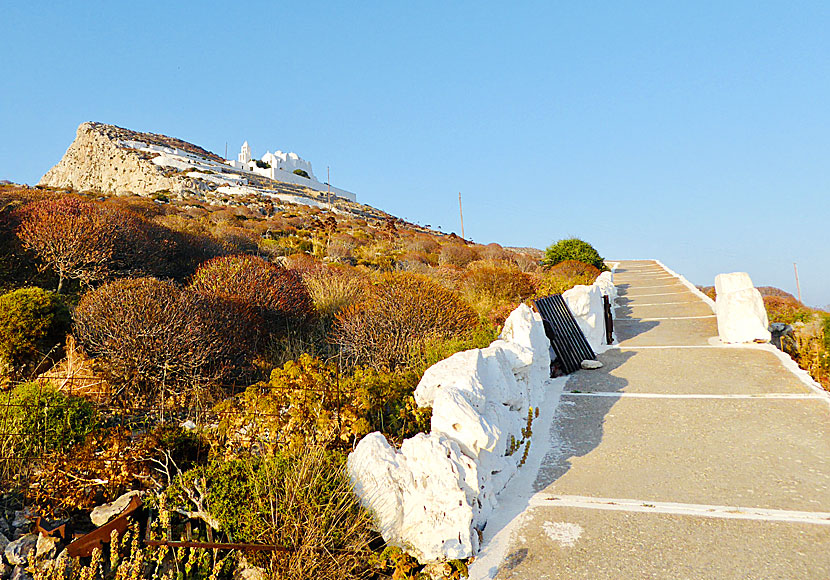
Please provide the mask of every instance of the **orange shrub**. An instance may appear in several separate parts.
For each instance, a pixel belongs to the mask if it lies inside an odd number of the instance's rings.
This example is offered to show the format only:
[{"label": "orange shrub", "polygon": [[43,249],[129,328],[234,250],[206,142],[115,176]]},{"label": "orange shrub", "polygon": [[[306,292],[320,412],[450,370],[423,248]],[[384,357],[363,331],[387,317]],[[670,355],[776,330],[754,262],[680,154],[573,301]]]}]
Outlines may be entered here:
[{"label": "orange shrub", "polygon": [[245,255],[234,255],[215,258],[201,265],[192,279],[190,288],[199,294],[217,299],[237,309],[246,316],[253,327],[264,324],[269,333],[284,334],[292,327],[304,324],[313,314],[313,304],[299,274],[258,257]]},{"label": "orange shrub", "polygon": [[111,383],[125,386],[130,393],[141,396],[155,396],[185,391],[224,378],[246,359],[248,342],[234,330],[233,319],[226,315],[228,311],[193,293],[182,289],[173,283],[150,278],[116,280],[84,295],[74,313],[75,335],[86,351],[97,358]]},{"label": "orange shrub", "polygon": [[478,318],[475,312],[454,293],[421,276],[402,272],[391,272],[380,275],[370,290],[367,299],[346,308],[338,314],[335,321],[334,338],[348,357],[355,361],[375,367],[393,369],[408,362],[416,349],[435,337],[447,337],[462,333],[477,325]]},{"label": "orange shrub", "polygon": [[451,265],[460,267],[464,267],[471,262],[478,258],[478,254],[475,249],[465,245],[456,244],[443,245],[440,251],[439,260],[439,265]]},{"label": "orange shrub", "polygon": [[465,292],[477,297],[485,297],[496,303],[503,302],[520,302],[533,295],[535,288],[532,278],[528,275],[520,271],[517,265],[508,261],[499,260],[495,261],[480,261],[471,263],[461,279],[461,287]]},{"label": "orange shrub", "polygon": [[811,318],[812,311],[792,296],[768,295],[763,297],[764,304],[766,308],[770,322],[781,322],[789,324],[799,321],[806,322]]},{"label": "orange shrub", "polygon": [[553,266],[548,269],[548,273],[551,274],[571,278],[582,278],[591,281],[586,284],[592,284],[594,280],[598,277],[601,272],[598,268],[590,264],[574,260],[566,260]]}]

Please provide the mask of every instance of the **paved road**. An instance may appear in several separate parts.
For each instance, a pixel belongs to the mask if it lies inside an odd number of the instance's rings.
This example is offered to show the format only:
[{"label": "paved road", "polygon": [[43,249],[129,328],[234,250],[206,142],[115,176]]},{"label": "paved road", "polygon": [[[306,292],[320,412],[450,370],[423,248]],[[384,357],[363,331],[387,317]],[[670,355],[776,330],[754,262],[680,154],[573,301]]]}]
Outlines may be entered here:
[{"label": "paved road", "polygon": [[773,353],[760,349],[717,346],[711,339],[718,334],[712,308],[654,261],[625,261],[616,270],[615,281],[620,291],[616,327],[619,346],[599,356],[605,366],[597,371],[581,371],[570,377],[553,420],[551,436],[558,450],[545,458],[535,485],[537,492],[513,535],[495,578],[666,579],[830,579],[830,403],[787,370]]}]

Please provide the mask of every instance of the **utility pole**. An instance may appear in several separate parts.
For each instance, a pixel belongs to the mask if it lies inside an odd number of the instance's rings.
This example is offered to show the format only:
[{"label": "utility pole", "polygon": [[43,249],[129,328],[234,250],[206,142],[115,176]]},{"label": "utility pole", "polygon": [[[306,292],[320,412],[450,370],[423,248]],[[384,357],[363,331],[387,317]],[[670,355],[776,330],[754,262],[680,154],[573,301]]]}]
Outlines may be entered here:
[{"label": "utility pole", "polygon": [[330,174],[330,166],[327,166],[327,202],[329,206],[329,210],[331,210],[331,195]]},{"label": "utility pole", "polygon": [[228,158],[228,144],[226,141],[225,146],[225,155],[224,159],[227,160]]},{"label": "utility pole", "polygon": [[795,278],[797,287],[798,298],[799,302],[802,302],[802,299],[800,285],[798,273],[797,265],[794,261],[793,265],[794,265]]},{"label": "utility pole", "polygon": [[463,213],[462,202],[461,193],[460,191],[458,195],[459,203],[459,209],[461,224],[461,234],[462,239],[466,239],[465,236],[464,230]]}]

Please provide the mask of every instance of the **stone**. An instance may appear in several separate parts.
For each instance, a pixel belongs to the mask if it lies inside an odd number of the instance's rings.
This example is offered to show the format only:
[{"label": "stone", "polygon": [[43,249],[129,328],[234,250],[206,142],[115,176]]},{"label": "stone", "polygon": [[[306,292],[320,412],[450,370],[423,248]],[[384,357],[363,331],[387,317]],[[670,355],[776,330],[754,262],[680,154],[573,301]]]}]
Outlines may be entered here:
[{"label": "stone", "polygon": [[10,543],[5,547],[4,552],[5,558],[8,563],[16,566],[20,564],[26,564],[30,553],[36,549],[37,541],[37,536],[34,534],[28,534]]},{"label": "stone", "polygon": [[14,568],[10,565],[5,562],[1,557],[0,560],[0,579],[6,579],[10,577],[12,573]]},{"label": "stone", "polygon": [[238,568],[235,572],[233,578],[235,580],[267,580],[268,577],[264,569],[250,565],[243,559]]},{"label": "stone", "polygon": [[601,368],[604,366],[602,362],[595,360],[586,359],[581,362],[581,368],[585,370],[592,370]]},{"label": "stone", "polygon": [[770,324],[769,328],[771,335],[771,343],[780,350],[784,350],[784,343],[785,339],[789,338],[791,339],[793,335],[794,327],[791,325],[784,323],[777,322]]},{"label": "stone", "polygon": [[93,509],[90,515],[93,524],[98,527],[102,526],[119,515],[124,512],[133,496],[140,495],[140,491],[132,491],[124,494],[112,502],[99,506]]},{"label": "stone", "polygon": [[771,334],[768,328],[769,323],[767,314],[760,292],[754,287],[748,274],[744,272],[736,272],[727,274],[720,274],[715,278],[717,323],[720,340],[725,343],[770,342]]},{"label": "stone", "polygon": [[57,555],[60,542],[60,538],[52,536],[46,536],[41,533],[38,537],[36,547],[36,557],[40,560],[49,560],[54,559]]},{"label": "stone", "polygon": [[27,510],[21,510],[15,511],[15,517],[12,522],[11,525],[13,528],[18,529],[24,528],[26,533],[28,533],[32,518],[33,518],[33,514],[30,510],[26,509]]},{"label": "stone", "polygon": [[16,565],[10,577],[10,580],[33,580],[32,574],[28,571],[24,565]]},{"label": "stone", "polygon": [[3,533],[0,533],[0,552],[4,551],[6,547],[10,542],[9,538]]}]

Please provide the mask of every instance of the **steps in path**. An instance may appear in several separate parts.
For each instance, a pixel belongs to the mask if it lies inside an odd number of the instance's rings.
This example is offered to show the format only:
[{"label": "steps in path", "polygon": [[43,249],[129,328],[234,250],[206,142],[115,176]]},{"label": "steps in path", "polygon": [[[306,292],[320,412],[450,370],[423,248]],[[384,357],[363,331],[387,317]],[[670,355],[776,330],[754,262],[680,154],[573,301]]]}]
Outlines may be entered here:
[{"label": "steps in path", "polygon": [[775,354],[763,349],[718,346],[716,319],[706,302],[654,261],[621,261],[614,276],[619,292],[615,325],[619,346],[599,355],[605,366],[597,371],[578,371],[568,381],[555,414],[550,435],[554,451],[546,456],[535,483],[536,494],[521,517],[500,565],[487,576],[498,578],[673,579],[830,578],[830,401],[786,369]]}]

